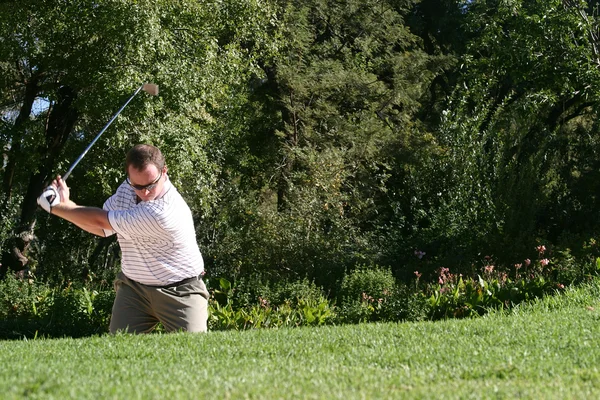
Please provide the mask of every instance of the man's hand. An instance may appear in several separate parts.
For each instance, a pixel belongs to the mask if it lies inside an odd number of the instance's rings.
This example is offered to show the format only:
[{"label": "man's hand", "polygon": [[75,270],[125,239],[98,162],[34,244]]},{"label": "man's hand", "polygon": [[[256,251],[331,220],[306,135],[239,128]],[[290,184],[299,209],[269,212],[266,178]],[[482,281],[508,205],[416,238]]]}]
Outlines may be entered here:
[{"label": "man's hand", "polygon": [[52,213],[52,208],[57,205],[60,204],[61,200],[59,192],[56,187],[51,185],[52,186],[47,187],[41,195],[37,200],[38,205],[42,208],[49,213]]},{"label": "man's hand", "polygon": [[60,202],[62,203],[69,202],[70,198],[70,190],[65,181],[63,180],[62,179],[60,175],[53,181],[52,185],[56,187],[60,196]]},{"label": "man's hand", "polygon": [[108,219],[108,211],[99,208],[79,206],[70,200],[70,190],[65,181],[58,176],[38,199],[38,203],[43,209],[52,214],[62,218],[91,233],[103,237],[105,236],[105,230],[113,231]]},{"label": "man's hand", "polygon": [[60,174],[44,191],[41,196],[37,200],[37,202],[43,209],[49,213],[52,213],[52,208],[61,203],[68,203],[70,195],[70,190],[65,181],[61,179]]}]

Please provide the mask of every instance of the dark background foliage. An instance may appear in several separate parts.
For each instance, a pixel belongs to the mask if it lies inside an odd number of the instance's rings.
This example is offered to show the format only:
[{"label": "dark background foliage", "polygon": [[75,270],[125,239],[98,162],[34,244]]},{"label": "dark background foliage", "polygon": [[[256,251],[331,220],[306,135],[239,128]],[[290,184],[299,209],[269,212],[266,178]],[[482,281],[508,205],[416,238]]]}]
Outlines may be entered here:
[{"label": "dark background foliage", "polygon": [[442,266],[472,277],[487,255],[506,268],[536,255],[535,247],[542,243],[573,256],[589,252],[589,240],[598,235],[598,96],[600,56],[595,2],[557,1],[350,0],[182,2],[126,0],[110,2],[3,1],[0,6],[0,142],[2,149],[0,200],[0,275],[26,270],[38,280],[59,286],[74,282],[110,283],[119,265],[119,250],[114,238],[97,239],[39,210],[34,201],[50,178],[65,171],[124,101],[143,81],[160,84],[160,97],[137,96],[68,178],[76,203],[99,207],[123,179],[123,158],[130,145],[144,141],[159,146],[167,157],[170,177],[191,206],[210,282],[221,277],[240,282],[258,276],[265,282],[310,280],[334,297],[349,273],[361,265],[384,265],[395,278],[410,284],[418,271],[431,280]]}]

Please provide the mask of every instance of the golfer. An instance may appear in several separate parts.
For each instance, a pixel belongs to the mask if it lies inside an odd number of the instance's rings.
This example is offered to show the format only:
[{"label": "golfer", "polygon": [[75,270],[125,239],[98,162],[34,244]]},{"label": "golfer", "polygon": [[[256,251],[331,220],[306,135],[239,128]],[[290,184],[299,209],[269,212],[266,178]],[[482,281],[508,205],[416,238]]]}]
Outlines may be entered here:
[{"label": "golfer", "polygon": [[203,332],[207,330],[208,304],[208,293],[201,276],[204,270],[202,257],[197,244],[191,210],[169,179],[164,157],[158,148],[144,144],[134,146],[128,153],[126,159],[126,179],[104,204],[103,209],[78,205],[71,201],[69,188],[59,175],[52,184],[60,195],[60,203],[52,207],[40,197],[40,203],[45,210],[74,224],[82,229],[99,236],[108,236],[116,234],[122,253],[122,269],[115,281],[116,298],[113,306],[109,332],[125,331],[132,333],[146,333],[152,331],[160,321],[167,331]]}]

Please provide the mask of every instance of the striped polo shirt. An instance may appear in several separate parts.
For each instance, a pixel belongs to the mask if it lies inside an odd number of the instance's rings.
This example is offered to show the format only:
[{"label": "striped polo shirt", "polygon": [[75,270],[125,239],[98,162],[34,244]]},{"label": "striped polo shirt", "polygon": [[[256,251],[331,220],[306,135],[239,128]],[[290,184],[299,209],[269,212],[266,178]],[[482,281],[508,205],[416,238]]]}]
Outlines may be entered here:
[{"label": "striped polo shirt", "polygon": [[168,178],[164,184],[165,193],[161,198],[150,201],[143,201],[138,203],[135,191],[125,181],[120,185],[115,194],[105,202],[103,208],[108,211],[108,218],[113,230],[104,230],[106,237],[116,233],[122,254],[122,272],[130,279],[145,285],[162,286],[200,275],[204,270],[203,259],[196,241],[195,231],[191,212],[187,204]]}]

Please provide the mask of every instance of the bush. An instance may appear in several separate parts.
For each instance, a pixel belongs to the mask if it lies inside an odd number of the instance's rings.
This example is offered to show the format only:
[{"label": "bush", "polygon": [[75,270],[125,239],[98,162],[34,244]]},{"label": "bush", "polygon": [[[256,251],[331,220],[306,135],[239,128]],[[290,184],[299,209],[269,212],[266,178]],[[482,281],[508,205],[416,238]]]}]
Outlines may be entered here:
[{"label": "bush", "polygon": [[431,312],[428,300],[424,294],[415,290],[404,284],[397,284],[390,293],[390,295],[385,297],[380,310],[378,314],[378,318],[383,321],[410,321],[410,322],[426,320]]},{"label": "bush", "polygon": [[210,330],[227,330],[231,329],[240,330],[262,328],[273,328],[307,326],[317,326],[332,323],[335,315],[329,301],[322,296],[318,301],[299,299],[297,305],[293,306],[287,301],[281,305],[273,306],[264,300],[260,300],[254,305],[235,309],[230,302],[223,306],[218,301],[209,301],[209,319],[208,324]]},{"label": "bush", "polygon": [[355,323],[371,321],[382,321],[384,313],[390,315],[394,313],[391,309],[384,310],[392,303],[399,304],[399,300],[393,300],[396,293],[396,281],[390,270],[376,265],[372,266],[359,265],[356,269],[345,276],[342,280],[338,294],[338,303],[340,306],[338,320],[343,323]]},{"label": "bush", "polygon": [[344,276],[341,283],[338,298],[341,303],[359,301],[364,299],[364,297],[370,297],[376,299],[381,299],[388,296],[390,292],[396,285],[396,281],[389,268],[384,268],[376,265],[372,266],[359,265],[355,270]]},{"label": "bush", "polygon": [[99,292],[82,287],[49,288],[46,284],[29,279],[18,279],[9,274],[0,284],[0,338],[13,338],[42,336],[51,337],[60,337],[64,336],[79,337],[108,332],[108,328],[114,295],[114,291]]},{"label": "bush", "polygon": [[[408,285],[396,280],[390,269],[374,265],[359,265],[342,278],[333,297],[328,297],[321,288],[307,278],[296,280],[270,280],[263,275],[241,278],[232,284],[226,279],[211,278],[206,280],[211,294],[209,301],[209,330],[272,328],[383,321],[413,321],[471,317],[485,314],[491,309],[511,308],[522,303],[564,290],[566,286],[588,280],[600,273],[600,260],[596,243],[592,239],[582,251],[559,250],[540,245],[533,248],[531,257],[509,266],[501,266],[491,257],[485,256],[479,269],[474,266],[471,276],[451,272],[449,268],[439,267],[435,279],[421,280],[422,274],[415,270],[416,279]],[[18,278],[12,275],[0,282],[0,338],[82,336],[107,332],[115,294],[112,288],[105,290],[104,286],[71,286],[52,288],[29,277]]]},{"label": "bush", "polygon": [[31,279],[19,279],[8,273],[4,280],[0,280],[0,320],[20,318],[27,318],[33,315],[36,315],[38,306],[51,290],[45,285],[36,283]]},{"label": "bush", "polygon": [[600,267],[598,250],[598,246],[595,240],[591,239],[583,244],[582,249],[577,249],[576,253],[568,247],[553,251],[554,274],[553,279],[564,284],[572,284],[581,282],[592,276],[597,275],[600,271]]},{"label": "bush", "polygon": [[289,327],[309,325],[321,325],[333,322],[335,314],[332,306],[319,287],[305,279],[294,281],[278,281],[274,283],[265,282],[259,275],[252,278],[243,278],[238,280],[233,284],[224,278],[218,279],[219,287],[211,290],[211,297],[209,305],[209,329],[213,330],[269,328]]},{"label": "bush", "polygon": [[295,306],[299,305],[300,302],[307,303],[318,302],[325,297],[323,291],[313,282],[308,281],[305,277],[304,279],[295,281],[284,281],[276,282],[270,286],[264,286],[260,295],[261,298],[270,302],[271,304],[280,305],[288,302]]},{"label": "bush", "polygon": [[209,278],[205,280],[212,299],[213,300],[223,306],[229,304],[237,308],[250,306],[256,302],[264,288],[268,286],[268,283],[264,283],[263,278],[258,274],[251,277],[242,277],[232,282],[225,278]]},{"label": "bush", "polygon": [[[309,302],[316,302],[325,297],[323,290],[314,283],[310,281],[306,278],[298,280],[278,280],[274,282],[270,282],[265,278],[259,275],[252,277],[248,277],[240,278],[232,283],[223,278],[217,279],[211,279],[208,285],[214,299],[222,305],[230,303],[235,307],[248,307],[260,301],[266,301],[271,305],[277,306],[287,303],[297,306],[300,301]],[[218,282],[217,286],[213,288],[213,282]]]}]

